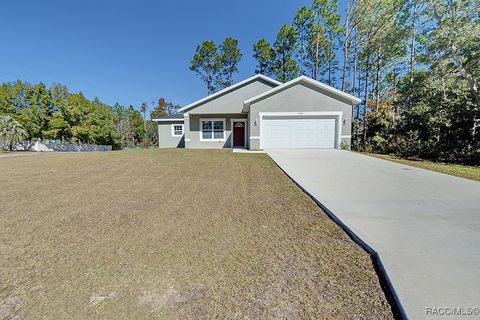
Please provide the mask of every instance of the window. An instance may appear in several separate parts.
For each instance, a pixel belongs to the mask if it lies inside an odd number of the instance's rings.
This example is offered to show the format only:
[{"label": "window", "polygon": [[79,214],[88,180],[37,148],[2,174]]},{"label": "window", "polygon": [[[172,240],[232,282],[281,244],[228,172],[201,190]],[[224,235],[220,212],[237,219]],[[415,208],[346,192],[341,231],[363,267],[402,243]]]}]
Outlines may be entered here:
[{"label": "window", "polygon": [[184,125],[182,124],[172,124],[172,137],[179,137],[183,136],[184,132]]},{"label": "window", "polygon": [[201,133],[200,140],[222,140],[222,142],[225,138],[225,134],[224,132],[225,126],[225,120],[223,119],[201,119],[200,121],[201,129]]}]

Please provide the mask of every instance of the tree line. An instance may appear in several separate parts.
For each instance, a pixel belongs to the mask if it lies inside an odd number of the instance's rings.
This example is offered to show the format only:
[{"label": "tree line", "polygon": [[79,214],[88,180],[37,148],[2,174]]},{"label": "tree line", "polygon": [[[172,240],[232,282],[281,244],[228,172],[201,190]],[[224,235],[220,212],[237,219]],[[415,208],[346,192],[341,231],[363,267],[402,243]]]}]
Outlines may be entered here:
[{"label": "tree line", "polygon": [[98,99],[89,100],[81,93],[70,93],[67,87],[56,83],[49,87],[42,83],[32,84],[18,80],[12,83],[4,83],[0,85],[0,142],[4,147],[11,148],[14,144],[26,141],[35,141],[54,140],[73,143],[83,143],[111,145],[118,149],[123,146],[150,145],[158,143],[158,133],[156,124],[146,118],[146,112],[151,109],[150,120],[168,114],[176,113],[179,106],[160,98],[156,104],[152,102],[152,109],[144,101],[140,107],[142,113],[131,105],[123,106],[117,103],[113,106],[109,106]]},{"label": "tree line", "polygon": [[[403,157],[472,163],[480,164],[480,95],[478,85],[480,77],[480,4],[479,0],[347,0],[345,11],[340,14],[336,0],[313,0],[309,7],[301,7],[292,17],[292,23],[281,26],[272,45],[267,39],[261,39],[253,44],[253,58],[258,62],[254,72],[273,77],[282,82],[288,81],[300,75],[306,75],[351,94],[362,98],[362,103],[354,107],[353,147],[358,150],[371,152],[392,153]],[[228,86],[242,56],[236,39],[228,37],[228,50],[224,50],[225,42],[217,49],[213,42],[207,41],[198,46],[190,68],[200,75],[210,93]],[[216,81],[228,74],[229,81]]]},{"label": "tree line", "polygon": [[480,128],[480,103],[478,91],[478,81],[480,77],[480,2],[473,0],[394,0],[384,1],[350,0],[347,5],[346,19],[339,41],[344,62],[341,72],[341,88],[363,98],[363,103],[355,109],[356,118],[354,128],[356,147],[361,150],[395,154],[407,157],[480,164],[480,141],[477,133]]}]

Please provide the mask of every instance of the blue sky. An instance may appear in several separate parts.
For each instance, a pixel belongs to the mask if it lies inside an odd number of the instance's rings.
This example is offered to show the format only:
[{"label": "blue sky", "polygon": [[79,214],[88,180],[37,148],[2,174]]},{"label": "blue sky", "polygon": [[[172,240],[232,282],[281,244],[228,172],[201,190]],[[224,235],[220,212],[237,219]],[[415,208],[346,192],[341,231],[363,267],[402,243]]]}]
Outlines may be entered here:
[{"label": "blue sky", "polygon": [[40,1],[4,0],[0,12],[0,26],[2,33],[0,56],[0,82],[11,81],[19,79],[35,83],[42,81],[48,85],[57,82],[67,85],[71,92],[82,91],[89,99],[97,96],[106,103],[139,106],[142,101],[152,102],[160,97],[184,105],[206,95],[206,89],[203,83],[188,67],[197,45],[207,39],[220,43],[227,35],[238,39],[243,58],[239,66],[239,71],[234,77],[235,83],[253,74],[256,64],[252,56],[252,44],[262,37],[272,42],[281,25],[292,22],[295,11],[303,5],[310,6],[311,0],[250,0],[234,1],[216,0],[194,1],[128,1],[96,0],[69,1],[47,0]]}]

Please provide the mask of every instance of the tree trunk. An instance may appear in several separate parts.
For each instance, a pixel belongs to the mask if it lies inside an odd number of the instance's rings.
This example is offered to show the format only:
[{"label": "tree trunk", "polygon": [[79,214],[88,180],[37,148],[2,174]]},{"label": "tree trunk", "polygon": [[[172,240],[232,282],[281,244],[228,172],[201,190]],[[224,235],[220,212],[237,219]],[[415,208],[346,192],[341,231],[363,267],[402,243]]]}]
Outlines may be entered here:
[{"label": "tree trunk", "polygon": [[305,52],[307,51],[306,48],[305,42],[303,36],[302,37],[302,42],[300,48],[301,46],[300,63],[300,73],[301,75],[305,75],[306,74],[306,70],[304,69],[305,63]]},{"label": "tree trunk", "polygon": [[[359,75],[358,78],[358,82],[357,86],[358,90],[358,95],[360,96],[361,94],[360,89],[362,85],[362,79]],[[355,60],[356,65],[358,64],[357,60],[356,62]],[[359,73],[359,72],[357,69],[357,73]],[[358,67],[356,68],[358,69]]]},{"label": "tree trunk", "polygon": [[208,93],[209,95],[213,93],[213,88],[212,84],[214,83],[214,76],[213,72],[209,72],[207,75],[207,79]]},{"label": "tree trunk", "polygon": [[[361,94],[361,76],[358,76],[358,82],[357,86],[358,90],[358,96],[362,95]],[[357,65],[358,65],[357,57],[356,56],[355,64],[356,70],[357,68],[356,72],[359,73]]]},{"label": "tree trunk", "polygon": [[[357,71],[357,56],[356,47],[355,49],[354,68],[353,90],[353,95],[355,95],[356,85],[355,83],[356,79],[355,79]],[[360,104],[357,104],[357,108],[356,117],[358,120],[360,117]],[[358,75],[358,82],[357,87],[358,85],[358,92],[360,96],[361,79],[360,75],[359,77]],[[355,134],[356,140],[358,140],[358,133],[359,129],[357,124],[357,130]]]},{"label": "tree trunk", "polygon": [[345,45],[344,52],[344,62],[342,74],[342,79],[341,90],[344,91],[345,91],[345,82],[347,69],[348,57],[348,50],[347,45]]},{"label": "tree trunk", "polygon": [[[376,94],[375,105],[377,111],[380,99],[380,74],[381,62],[381,58],[380,51],[378,54],[376,66]],[[380,47],[379,52],[381,49]]]},{"label": "tree trunk", "polygon": [[[313,79],[317,80],[317,74],[319,66],[319,55],[320,47],[319,42],[320,38],[318,26],[316,26],[316,48],[315,57],[313,75],[312,73]],[[319,17],[316,18],[319,20]],[[318,16],[318,13],[317,14]]]},{"label": "tree trunk", "polygon": [[416,13],[417,5],[416,0],[413,0],[412,25],[411,45],[410,52],[410,66],[409,70],[410,78],[410,83],[413,83],[413,69],[415,61],[414,58],[415,54],[416,28]]},{"label": "tree trunk", "polygon": [[364,106],[365,104],[363,119],[363,143],[365,147],[367,135],[366,129],[367,127],[367,117],[368,109],[367,109],[369,94],[369,61],[370,55],[368,52],[366,57],[365,76],[365,92],[364,101],[365,99]]},{"label": "tree trunk", "polygon": [[[344,53],[344,61],[343,66],[342,79],[341,90],[344,91],[345,89],[345,83],[347,67],[348,59],[348,47],[350,34],[349,31],[349,18],[347,15],[346,20],[345,34]],[[347,11],[348,13],[348,8]]]},{"label": "tree trunk", "polygon": [[356,91],[356,86],[355,81],[356,83],[357,64],[357,57],[356,52],[355,50],[354,57],[353,75],[352,88],[352,95],[355,95]]},{"label": "tree trunk", "polygon": [[[398,111],[398,105],[399,104],[395,103],[393,105],[393,114],[392,123],[395,128],[396,122]],[[393,68],[393,78],[392,80],[393,84],[394,92],[396,92],[396,86],[397,70],[395,65]]]},{"label": "tree trunk", "polygon": [[318,44],[319,38],[319,34],[317,31],[317,36],[316,51],[314,65],[313,74],[312,72],[313,79],[317,80],[317,74],[319,66],[319,42]]},{"label": "tree trunk", "polygon": [[331,60],[329,60],[328,65],[328,85],[332,86],[330,85],[332,85],[331,80]]},{"label": "tree trunk", "polygon": [[147,132],[146,123],[146,113],[144,110],[143,115],[144,128],[145,136]]},{"label": "tree trunk", "polygon": [[[354,48],[354,65],[352,87],[352,95],[355,95],[356,91],[356,86],[355,81],[356,83],[357,64],[357,30],[355,27],[355,31]],[[358,87],[360,91],[360,84]]]}]

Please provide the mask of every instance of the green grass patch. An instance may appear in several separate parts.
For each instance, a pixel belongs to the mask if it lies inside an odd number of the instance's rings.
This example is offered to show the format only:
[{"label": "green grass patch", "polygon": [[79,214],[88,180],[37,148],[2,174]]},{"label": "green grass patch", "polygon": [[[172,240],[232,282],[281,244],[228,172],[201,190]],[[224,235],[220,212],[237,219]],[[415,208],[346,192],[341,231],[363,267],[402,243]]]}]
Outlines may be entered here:
[{"label": "green grass patch", "polygon": [[422,160],[409,160],[400,158],[390,155],[377,154],[369,153],[363,153],[365,154],[374,157],[398,163],[411,166],[433,171],[440,172],[446,174],[464,178],[477,181],[480,181],[480,167],[468,166],[456,164],[452,164],[440,163]]}]

